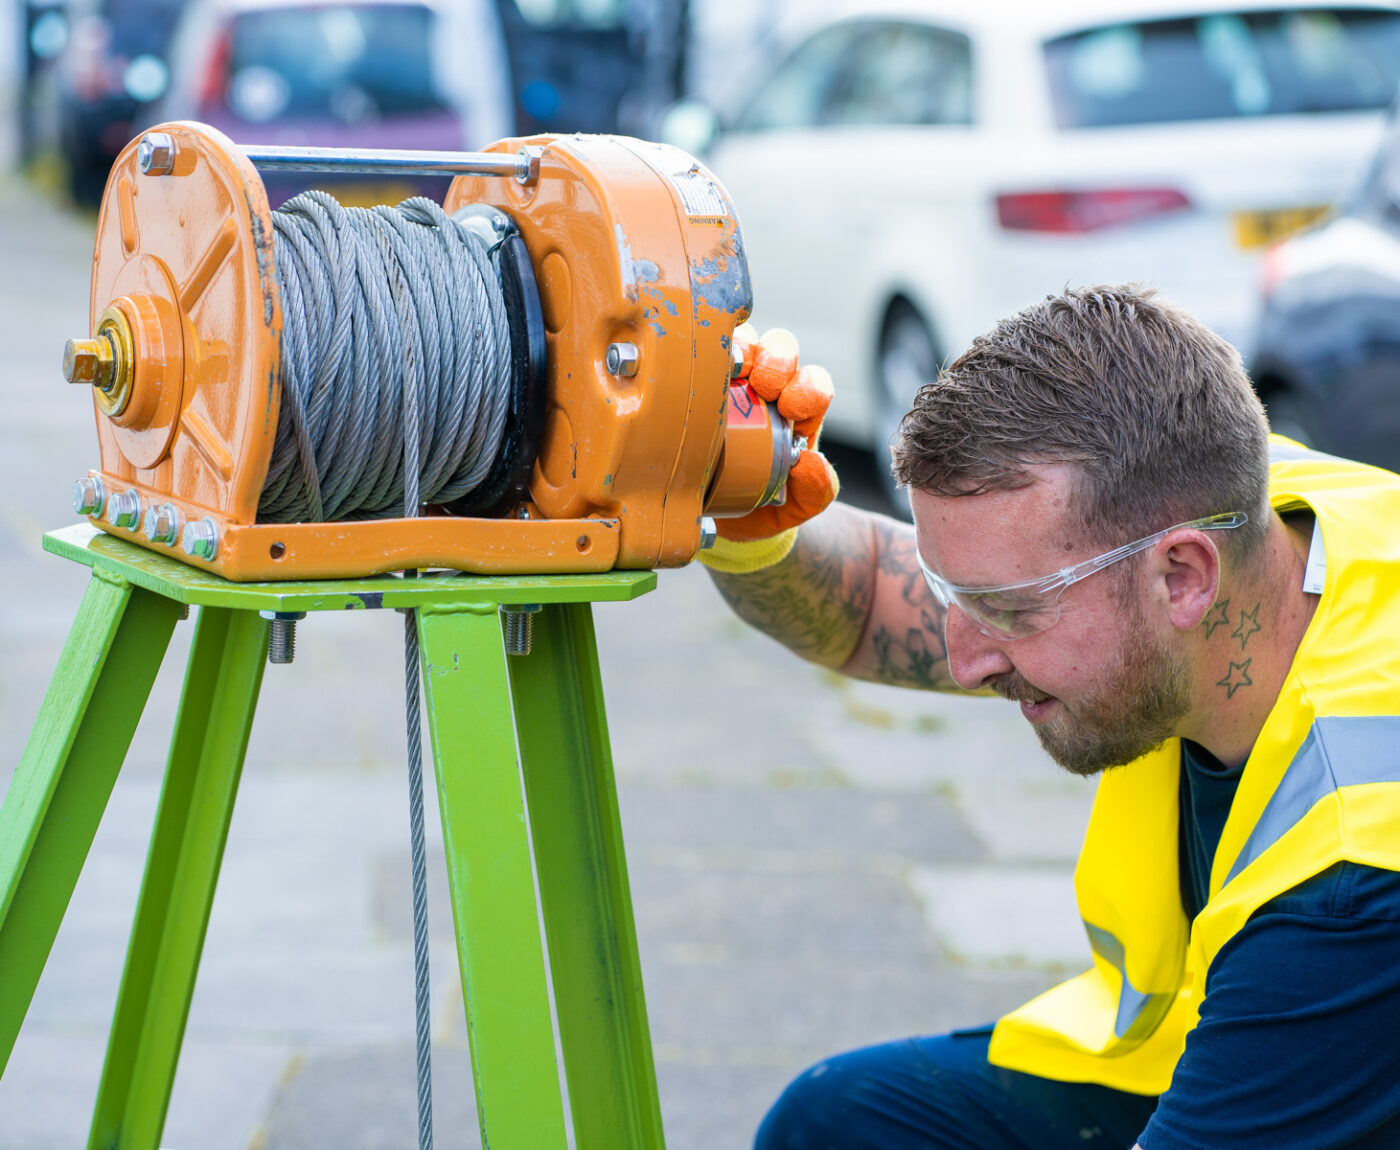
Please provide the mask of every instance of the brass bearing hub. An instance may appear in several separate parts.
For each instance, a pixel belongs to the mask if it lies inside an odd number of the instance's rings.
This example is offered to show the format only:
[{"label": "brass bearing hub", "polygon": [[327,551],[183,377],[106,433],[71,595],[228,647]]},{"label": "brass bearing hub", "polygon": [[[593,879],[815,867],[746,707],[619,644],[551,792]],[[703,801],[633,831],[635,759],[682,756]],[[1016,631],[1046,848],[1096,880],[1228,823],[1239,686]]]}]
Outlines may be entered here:
[{"label": "brass bearing hub", "polygon": [[109,417],[116,417],[124,412],[131,399],[133,384],[134,341],[129,323],[125,315],[116,307],[107,307],[99,318],[94,336],[89,339],[69,340],[65,345],[63,361],[63,375],[69,383],[92,385],[98,407]]}]

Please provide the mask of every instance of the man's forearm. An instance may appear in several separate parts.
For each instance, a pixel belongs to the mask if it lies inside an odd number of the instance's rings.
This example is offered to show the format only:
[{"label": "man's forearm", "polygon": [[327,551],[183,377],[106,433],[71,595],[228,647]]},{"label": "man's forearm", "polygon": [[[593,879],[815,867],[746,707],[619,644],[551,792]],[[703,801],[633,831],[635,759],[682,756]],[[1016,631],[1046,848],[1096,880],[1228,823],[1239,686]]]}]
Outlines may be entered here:
[{"label": "man's forearm", "polygon": [[860,678],[896,685],[959,692],[949,673],[943,637],[943,609],[935,602],[920,574],[912,527],[838,503],[801,526],[794,549],[779,565],[741,576],[711,572],[723,596],[740,617],[808,660]]},{"label": "man's forearm", "polygon": [[760,571],[738,575],[710,572],[722,595],[739,617],[810,661],[837,669],[846,664],[860,642],[873,599],[879,552],[870,518],[838,502],[801,527],[794,549],[780,563]]}]

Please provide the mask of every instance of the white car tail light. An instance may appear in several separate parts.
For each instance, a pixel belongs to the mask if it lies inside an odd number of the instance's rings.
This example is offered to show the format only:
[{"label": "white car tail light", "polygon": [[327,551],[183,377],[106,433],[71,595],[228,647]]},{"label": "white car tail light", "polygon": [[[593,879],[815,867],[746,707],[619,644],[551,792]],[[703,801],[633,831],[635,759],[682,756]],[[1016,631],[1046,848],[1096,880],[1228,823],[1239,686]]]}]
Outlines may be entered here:
[{"label": "white car tail light", "polygon": [[1113,188],[1081,191],[1034,191],[1002,194],[995,196],[999,226],[1009,230],[1080,234],[1191,208],[1190,200],[1181,192],[1170,188]]}]

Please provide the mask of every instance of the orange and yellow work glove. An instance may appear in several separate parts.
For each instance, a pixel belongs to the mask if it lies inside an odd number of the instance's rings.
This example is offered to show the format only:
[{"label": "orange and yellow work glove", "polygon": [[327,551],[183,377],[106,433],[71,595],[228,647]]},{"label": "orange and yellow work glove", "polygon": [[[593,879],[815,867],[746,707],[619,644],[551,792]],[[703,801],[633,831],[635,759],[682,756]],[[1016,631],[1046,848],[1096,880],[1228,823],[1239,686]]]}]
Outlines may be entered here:
[{"label": "orange and yellow work glove", "polygon": [[794,437],[801,436],[808,442],[790,471],[783,505],[763,507],[741,517],[717,519],[718,538],[712,548],[697,555],[702,564],[720,572],[747,573],[781,562],[794,545],[798,526],[826,508],[839,494],[839,482],[833,467],[816,449],[822,421],[834,395],[831,377],[825,369],[814,365],[799,366],[797,340],[785,329],[771,329],[760,338],[747,322],[734,331],[735,346],[744,359],[739,374],[760,398],[775,403],[779,412],[790,422]]}]

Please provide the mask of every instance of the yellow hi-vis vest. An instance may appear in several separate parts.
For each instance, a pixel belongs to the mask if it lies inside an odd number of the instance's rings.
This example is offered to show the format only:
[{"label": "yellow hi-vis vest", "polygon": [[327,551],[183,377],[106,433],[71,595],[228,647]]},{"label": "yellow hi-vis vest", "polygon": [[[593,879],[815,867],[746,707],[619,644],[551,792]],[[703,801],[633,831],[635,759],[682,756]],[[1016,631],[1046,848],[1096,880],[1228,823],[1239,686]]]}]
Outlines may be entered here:
[{"label": "yellow hi-vis vest", "polygon": [[[1198,1014],[1208,969],[1218,951],[1264,903],[1342,860],[1400,871],[1400,476],[1315,453],[1271,464],[1271,503],[1276,510],[1313,509],[1326,553],[1325,585],[1285,681],[1247,761],[1214,858],[1207,904],[1193,922],[1187,922],[1180,895],[1178,848],[1180,740],[1102,775],[1075,875],[1078,904],[1091,945],[1094,967],[999,1020],[988,1055],[994,1065],[1060,1080],[1092,1082],[1144,1095],[1164,1093]],[[1231,624],[1252,603],[1228,605]]]}]

